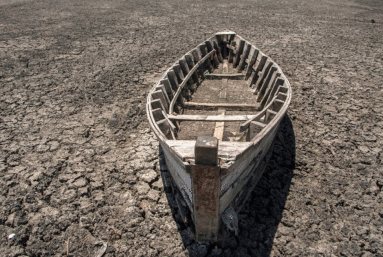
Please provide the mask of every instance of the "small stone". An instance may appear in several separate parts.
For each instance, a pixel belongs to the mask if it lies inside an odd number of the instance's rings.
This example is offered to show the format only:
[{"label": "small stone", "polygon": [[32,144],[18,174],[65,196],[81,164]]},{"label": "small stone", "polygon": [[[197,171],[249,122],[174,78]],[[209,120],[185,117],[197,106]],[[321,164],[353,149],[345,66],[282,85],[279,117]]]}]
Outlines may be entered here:
[{"label": "small stone", "polygon": [[47,145],[39,145],[36,147],[36,151],[39,153],[43,153],[49,150],[50,147]]},{"label": "small stone", "polygon": [[151,205],[151,203],[149,201],[145,200],[143,200],[142,202],[141,200],[140,207],[144,210],[150,209]]},{"label": "small stone", "polygon": [[130,163],[131,166],[134,171],[139,171],[143,169],[144,168],[144,164],[143,160],[137,159],[136,159],[131,162]]},{"label": "small stone", "polygon": [[282,235],[287,236],[292,234],[291,228],[290,230],[288,227],[284,226],[280,226],[278,229],[278,230],[281,234]]},{"label": "small stone", "polygon": [[15,218],[15,214],[17,213],[13,213],[9,215],[7,221],[6,220],[5,225],[12,227],[14,223]]},{"label": "small stone", "polygon": [[88,194],[88,187],[81,187],[83,188],[79,188],[78,191],[79,196],[82,196]]},{"label": "small stone", "polygon": [[147,195],[148,199],[152,200],[153,201],[157,202],[160,197],[160,192],[155,190],[150,190],[148,194]]},{"label": "small stone", "polygon": [[362,257],[373,257],[374,256],[371,252],[365,251],[367,252],[363,253]]},{"label": "small stone", "polygon": [[163,183],[161,179],[157,181],[152,184],[152,188],[159,191],[163,191]]},{"label": "small stone", "polygon": [[369,152],[369,148],[366,146],[363,145],[358,147],[360,151],[364,154],[368,153]]},{"label": "small stone", "polygon": [[154,170],[148,170],[146,171],[142,174],[139,176],[142,181],[149,183],[151,183],[157,179],[158,175]]},{"label": "small stone", "polygon": [[8,239],[10,239],[10,240],[14,238],[16,235],[15,233],[12,233],[8,235]]},{"label": "small stone", "polygon": [[40,210],[40,212],[43,214],[41,215],[50,216],[56,217],[61,212],[57,209],[49,206],[47,207],[45,207]]},{"label": "small stone", "polygon": [[49,147],[50,145],[50,149],[48,150],[53,151],[54,151],[58,149],[60,145],[59,142],[55,141],[51,141],[49,142],[48,143]]},{"label": "small stone", "polygon": [[87,184],[85,177],[84,179],[83,177],[78,179],[72,184],[74,186],[72,187],[80,188],[86,186],[86,182]]},{"label": "small stone", "polygon": [[94,200],[97,201],[103,201],[104,199],[104,193],[103,195],[102,191],[93,191],[92,193],[94,196]]},{"label": "small stone", "polygon": [[143,195],[147,193],[150,189],[149,185],[146,183],[140,183],[135,185],[135,189],[136,189],[138,194],[141,195]]},{"label": "small stone", "polygon": [[100,189],[103,185],[104,184],[100,181],[95,181],[97,182],[91,182],[90,184],[93,189]]}]

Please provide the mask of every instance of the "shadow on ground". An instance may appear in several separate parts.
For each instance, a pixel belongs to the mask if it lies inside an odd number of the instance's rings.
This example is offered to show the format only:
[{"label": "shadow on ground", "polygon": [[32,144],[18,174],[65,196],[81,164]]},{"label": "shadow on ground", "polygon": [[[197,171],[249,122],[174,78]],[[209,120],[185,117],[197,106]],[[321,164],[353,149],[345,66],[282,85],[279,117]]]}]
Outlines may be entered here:
[{"label": "shadow on ground", "polygon": [[[286,202],[293,174],[295,163],[295,137],[292,123],[287,114],[281,121],[280,128],[274,141],[273,153],[265,170],[263,175],[246,203],[239,214],[239,226],[240,232],[238,236],[231,235],[222,242],[216,243],[198,243],[191,239],[179,213],[177,204],[172,193],[167,192],[167,198],[185,246],[188,250],[190,256],[268,256],[270,255],[273,244]],[[162,169],[166,169],[161,149],[160,150],[160,161],[162,164]]]}]

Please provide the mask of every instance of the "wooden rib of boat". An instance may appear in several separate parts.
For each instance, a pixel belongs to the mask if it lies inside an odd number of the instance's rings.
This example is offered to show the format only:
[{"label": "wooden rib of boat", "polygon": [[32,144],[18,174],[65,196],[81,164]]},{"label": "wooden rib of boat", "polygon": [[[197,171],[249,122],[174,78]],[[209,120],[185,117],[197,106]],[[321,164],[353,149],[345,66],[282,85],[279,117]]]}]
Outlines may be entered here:
[{"label": "wooden rib of boat", "polygon": [[146,106],[149,123],[159,141],[165,157],[167,172],[163,177],[165,185],[170,184],[181,215],[192,237],[198,241],[216,241],[229,231],[238,233],[238,213],[258,181],[267,165],[272,143],[282,118],[285,114],[291,100],[291,88],[289,82],[278,65],[253,45],[233,32],[221,32],[214,35],[184,55],[167,70],[149,93]]}]

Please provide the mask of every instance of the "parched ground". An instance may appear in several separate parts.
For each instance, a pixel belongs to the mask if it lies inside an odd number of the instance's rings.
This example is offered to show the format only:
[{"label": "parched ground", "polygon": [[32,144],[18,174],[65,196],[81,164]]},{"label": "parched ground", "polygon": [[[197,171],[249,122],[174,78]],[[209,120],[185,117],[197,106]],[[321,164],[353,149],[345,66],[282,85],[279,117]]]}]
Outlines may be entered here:
[{"label": "parched ground", "polygon": [[[31,0],[1,0],[0,5],[0,246],[1,256],[95,256],[102,251],[102,242],[107,244],[106,256],[314,256],[383,256],[383,100],[383,2],[379,0],[291,1],[197,1],[67,0],[53,1]],[[197,244],[187,237],[176,210],[168,206],[172,199],[164,193],[159,171],[158,144],[149,129],[144,108],[148,91],[164,70],[207,35],[225,29],[231,29],[252,42],[276,61],[285,72],[293,87],[293,100],[276,139],[273,156],[265,173],[240,216],[240,237],[231,237],[226,244]]]}]

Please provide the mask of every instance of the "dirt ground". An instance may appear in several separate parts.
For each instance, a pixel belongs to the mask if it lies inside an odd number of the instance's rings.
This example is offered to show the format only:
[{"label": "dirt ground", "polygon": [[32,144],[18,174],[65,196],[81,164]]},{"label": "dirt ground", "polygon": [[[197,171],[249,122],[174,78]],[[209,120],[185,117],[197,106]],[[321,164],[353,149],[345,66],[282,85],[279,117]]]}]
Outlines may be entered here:
[{"label": "dirt ground", "polygon": [[[383,256],[383,103],[383,2],[379,0],[356,0],[226,1],[198,1],[67,0],[53,1],[31,0],[1,0],[0,6],[0,247],[2,256],[94,256],[103,252],[103,247],[94,243],[101,241],[107,244],[105,256]],[[273,156],[264,174],[240,216],[239,236],[229,238],[225,244],[199,244],[187,237],[176,210],[170,208],[160,177],[158,142],[150,131],[145,112],[146,95],[153,84],[172,63],[210,34],[225,29],[232,30],[253,43],[277,62],[290,80],[293,90],[293,100],[276,139]]]}]

